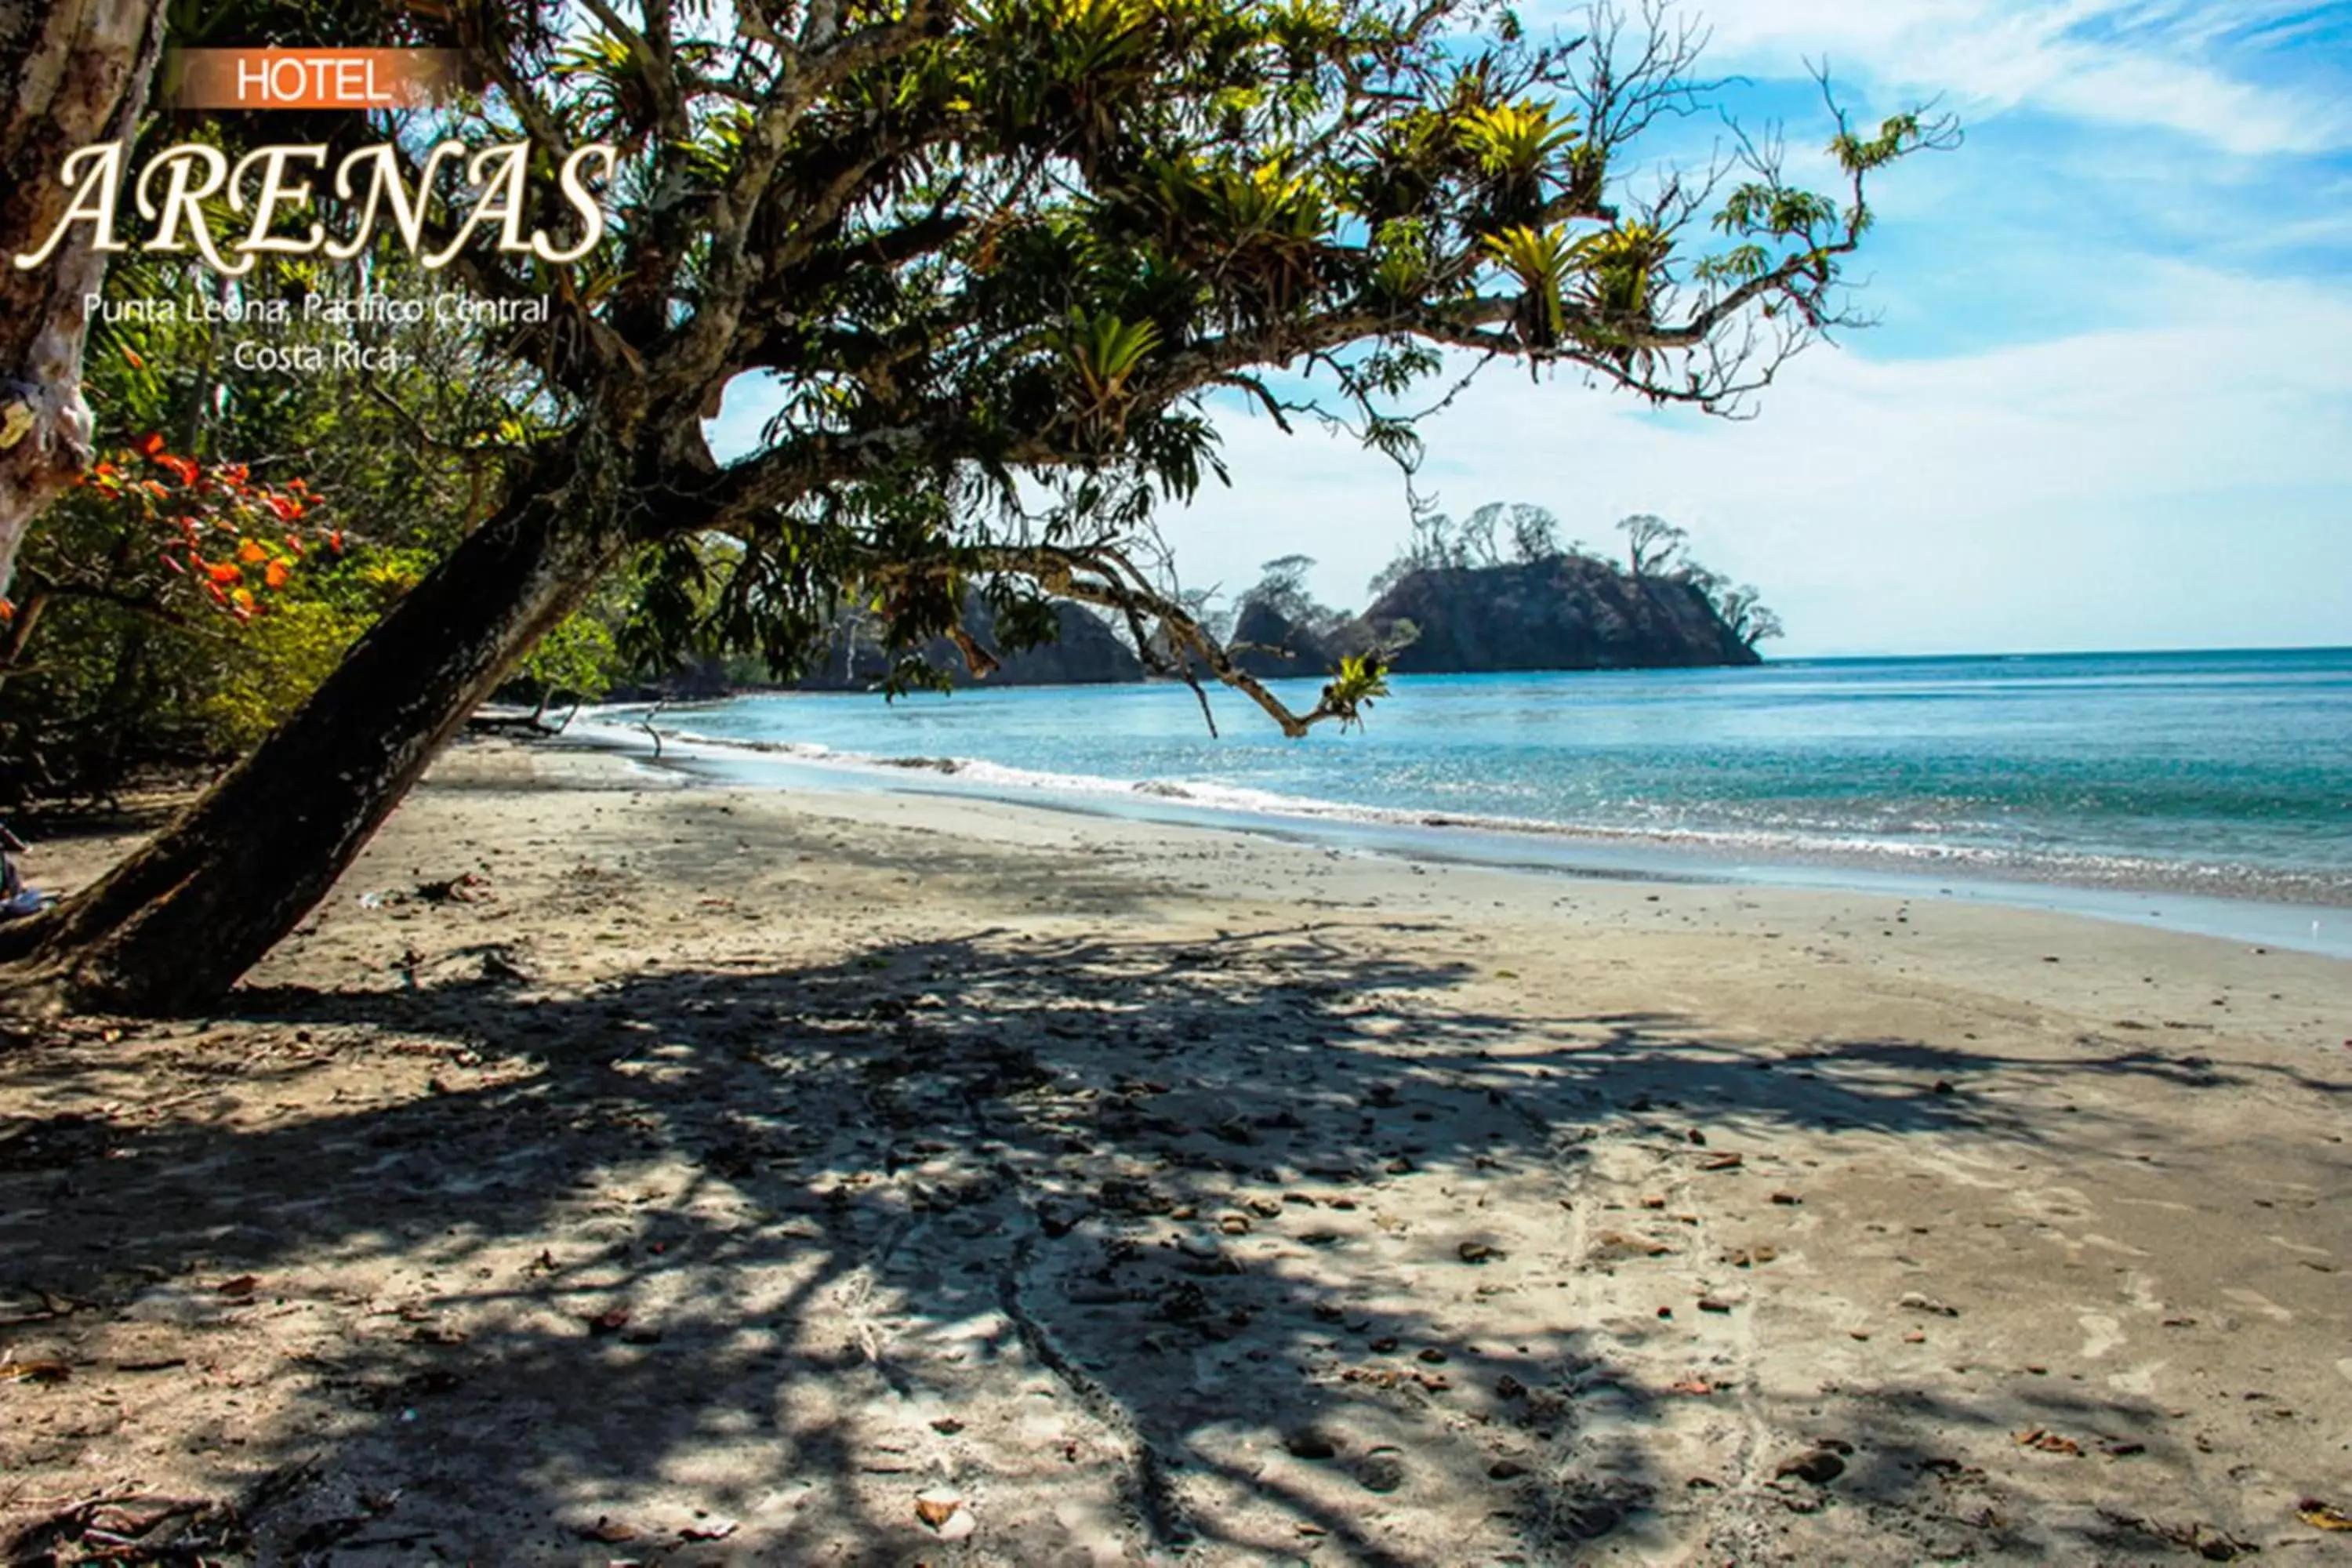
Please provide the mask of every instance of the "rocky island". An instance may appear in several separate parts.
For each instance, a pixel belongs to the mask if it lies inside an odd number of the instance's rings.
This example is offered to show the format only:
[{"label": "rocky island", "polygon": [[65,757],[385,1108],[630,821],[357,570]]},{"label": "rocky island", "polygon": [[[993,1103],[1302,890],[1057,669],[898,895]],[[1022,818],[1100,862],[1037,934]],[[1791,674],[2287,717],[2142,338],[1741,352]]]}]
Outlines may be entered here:
[{"label": "rocky island", "polygon": [[[1756,645],[1781,630],[1751,585],[1730,586],[1717,574],[1681,556],[1684,531],[1646,514],[1619,523],[1629,542],[1623,563],[1557,542],[1554,520],[1538,509],[1489,507],[1456,525],[1442,516],[1420,521],[1413,543],[1374,583],[1374,602],[1360,616],[1326,609],[1306,595],[1302,583],[1310,561],[1296,556],[1267,563],[1265,578],[1243,597],[1231,633],[1243,666],[1260,678],[1322,674],[1344,657],[1380,648],[1398,674],[1741,666],[1760,663]],[[1512,534],[1507,547],[1495,535],[1507,522]]]}]

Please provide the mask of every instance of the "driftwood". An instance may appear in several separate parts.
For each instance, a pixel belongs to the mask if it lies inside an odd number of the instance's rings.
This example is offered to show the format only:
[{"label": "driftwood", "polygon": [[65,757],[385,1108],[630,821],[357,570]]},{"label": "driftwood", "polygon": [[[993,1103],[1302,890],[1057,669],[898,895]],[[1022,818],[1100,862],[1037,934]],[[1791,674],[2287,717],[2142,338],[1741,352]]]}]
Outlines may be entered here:
[{"label": "driftwood", "polygon": [[478,712],[468,717],[466,726],[468,732],[521,736],[527,738],[547,738],[562,734],[569,721],[569,714],[562,724],[548,724],[536,713]]}]

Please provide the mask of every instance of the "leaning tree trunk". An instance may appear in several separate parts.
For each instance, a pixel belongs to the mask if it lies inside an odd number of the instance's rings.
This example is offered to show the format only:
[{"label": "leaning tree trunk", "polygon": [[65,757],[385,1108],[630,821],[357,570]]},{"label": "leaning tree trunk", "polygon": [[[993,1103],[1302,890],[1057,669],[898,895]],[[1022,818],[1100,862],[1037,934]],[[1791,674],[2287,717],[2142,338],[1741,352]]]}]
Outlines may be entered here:
[{"label": "leaning tree trunk", "polygon": [[163,12],[160,0],[0,0],[0,597],[5,597],[19,543],[37,515],[89,462],[90,416],[82,397],[80,370],[87,324],[85,300],[101,288],[107,260],[79,231],[39,267],[19,269],[14,258],[39,248],[67,209],[69,194],[58,177],[65,156],[89,142],[133,139],[163,37]]},{"label": "leaning tree trunk", "polygon": [[583,602],[625,544],[614,508],[583,504],[579,487],[546,482],[562,469],[546,470],[473,533],[370,631],[301,708],[158,837],[84,892],[42,916],[0,927],[0,992],[18,1009],[172,1012],[214,1001],[316,905],[452,734],[543,634]]}]

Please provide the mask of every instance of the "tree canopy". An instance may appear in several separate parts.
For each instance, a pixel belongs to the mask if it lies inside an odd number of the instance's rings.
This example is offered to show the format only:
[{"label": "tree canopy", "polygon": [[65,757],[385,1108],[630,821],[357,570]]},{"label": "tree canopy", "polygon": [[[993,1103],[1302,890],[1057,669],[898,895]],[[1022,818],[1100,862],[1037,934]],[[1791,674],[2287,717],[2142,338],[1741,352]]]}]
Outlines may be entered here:
[{"label": "tree canopy", "polygon": [[[644,595],[651,631],[675,640],[713,631],[789,668],[829,623],[835,587],[855,586],[905,647],[952,632],[965,584],[981,584],[1011,630],[1044,630],[1036,598],[1065,594],[1172,633],[1138,645],[1188,647],[1222,676],[1211,640],[1183,623],[1172,576],[1148,528],[1151,508],[1221,472],[1204,396],[1231,388],[1285,423],[1309,413],[1340,420],[1370,445],[1410,460],[1415,386],[1459,366],[1443,350],[1572,369],[1661,401],[1733,408],[1810,338],[1841,318],[1840,265],[1868,228],[1867,174],[1941,132],[1909,113],[1832,143],[1847,185],[1835,199],[1798,189],[1751,143],[1717,169],[1625,194],[1611,179],[1627,147],[1662,114],[1698,106],[1694,36],[1652,12],[1632,25],[1604,7],[1576,35],[1534,40],[1499,6],[1349,0],[1003,0],[998,5],[748,5],[732,12],[648,0],[632,16],[596,3],[585,34],[522,27],[485,8],[475,49],[498,86],[478,135],[530,134],[551,161],[590,138],[622,148],[613,243],[576,268],[477,253],[466,281],[494,298],[555,293],[559,320],[510,343],[541,374],[550,426],[595,430],[586,447],[626,474],[625,537],[657,547]],[[763,386],[774,407],[753,451],[722,464],[705,448],[702,419],[739,377]],[[716,529],[741,545],[719,562],[678,542]],[[1287,729],[1301,721],[1253,691]]]},{"label": "tree canopy", "polygon": [[[983,595],[1008,641],[1044,637],[1055,596],[1097,606],[1126,624],[1136,647],[1240,689],[1287,733],[1356,717],[1381,671],[1363,659],[1297,712],[1236,664],[1194,615],[1150,526],[1154,508],[1220,475],[1211,400],[1238,396],[1284,426],[1327,419],[1409,466],[1419,455],[1415,415],[1465,372],[1499,358],[1714,412],[1738,411],[1790,355],[1846,319],[1843,268],[1869,229],[1873,174],[1949,132],[1912,111],[1859,132],[1832,109],[1832,195],[1790,182],[1771,143],[1738,139],[1712,167],[1633,180],[1633,143],[1662,117],[1705,107],[1693,33],[1654,9],[1630,20],[1601,5],[1580,31],[1538,37],[1486,0],[583,0],[580,7],[451,0],[403,12],[403,37],[461,48],[488,90],[453,110],[413,111],[377,130],[410,184],[428,187],[422,249],[455,258],[436,279],[492,308],[471,348],[498,418],[436,426],[397,384],[366,386],[418,446],[496,453],[495,495],[317,689],[175,826],[90,892],[0,941],[72,972],[79,994],[155,1000],[225,985],[315,900],[471,709],[618,570],[628,583],[634,648],[748,647],[788,669],[822,644],[845,596],[903,649],[945,636],[984,668],[959,622],[968,593]],[[481,206],[424,178],[440,142],[474,148],[528,140],[533,167],[525,229],[566,222],[551,174],[587,143],[614,148],[604,241],[575,260],[458,245]],[[714,453],[705,424],[734,395],[769,411],[747,450]],[[347,229],[355,215],[321,185],[310,216]],[[200,930],[220,956],[165,975]],[[366,530],[365,489],[338,498],[347,527]],[[226,294],[289,286],[276,275],[222,281]],[[257,820],[273,824],[268,857],[239,847]]]}]

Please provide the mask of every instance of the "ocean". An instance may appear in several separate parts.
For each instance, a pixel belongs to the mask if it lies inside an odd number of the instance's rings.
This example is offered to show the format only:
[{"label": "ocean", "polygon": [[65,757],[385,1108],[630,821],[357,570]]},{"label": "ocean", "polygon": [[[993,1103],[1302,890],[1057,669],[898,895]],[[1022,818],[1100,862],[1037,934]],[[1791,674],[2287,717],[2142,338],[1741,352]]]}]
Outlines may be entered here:
[{"label": "ocean", "polygon": [[[1221,734],[1210,735],[1193,695],[1180,686],[970,689],[945,696],[763,694],[661,715],[702,763],[737,774],[814,766],[830,776],[1191,820],[1220,816],[1379,846],[1382,830],[1469,858],[1588,868],[1783,873],[1817,881],[1825,868],[2043,886],[2164,891],[2228,900],[2352,909],[2352,648],[2271,651],[1794,660],[1751,668],[1400,677],[1362,731],[1286,741],[1244,698],[1212,688]],[[1295,707],[1311,705],[1316,681],[1276,683]]]}]

